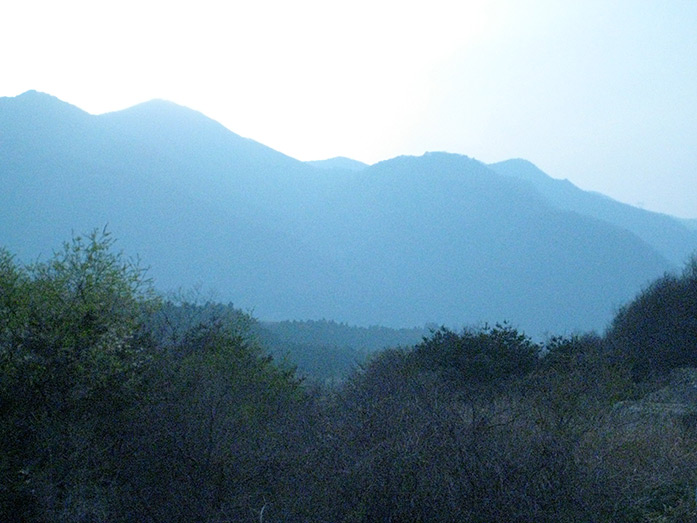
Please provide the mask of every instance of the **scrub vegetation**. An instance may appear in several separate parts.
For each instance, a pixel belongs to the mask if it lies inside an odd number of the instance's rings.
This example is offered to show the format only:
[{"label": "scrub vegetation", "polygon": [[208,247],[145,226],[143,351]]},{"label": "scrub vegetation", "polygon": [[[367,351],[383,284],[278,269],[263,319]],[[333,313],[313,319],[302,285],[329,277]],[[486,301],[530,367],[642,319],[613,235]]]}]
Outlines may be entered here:
[{"label": "scrub vegetation", "polygon": [[[109,234],[97,232],[68,242],[49,259],[25,266],[7,251],[0,251],[0,521],[255,521],[652,522],[694,522],[697,479],[697,291],[697,260],[690,261],[681,275],[665,275],[620,310],[605,333],[551,338],[540,344],[506,323],[456,331],[444,327],[425,333],[417,343],[407,344],[414,332],[389,333],[379,328],[358,330],[327,321],[264,325],[231,306],[158,297],[140,266],[116,250]],[[356,357],[335,375],[321,367],[321,347],[333,348],[330,342],[302,338],[312,330],[346,336],[332,345],[338,355],[352,342]],[[308,346],[302,374],[295,370],[290,355]],[[396,339],[396,346],[375,351]],[[292,340],[284,351],[282,339]]]}]

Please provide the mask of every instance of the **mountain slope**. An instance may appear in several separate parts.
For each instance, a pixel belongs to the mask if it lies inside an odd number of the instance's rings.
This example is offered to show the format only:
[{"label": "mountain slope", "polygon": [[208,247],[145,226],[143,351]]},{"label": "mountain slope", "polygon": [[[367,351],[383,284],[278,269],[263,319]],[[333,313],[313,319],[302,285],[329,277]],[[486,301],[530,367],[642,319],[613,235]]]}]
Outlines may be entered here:
[{"label": "mountain slope", "polygon": [[697,230],[697,219],[680,219],[681,223],[688,228],[692,230]]},{"label": "mountain slope", "polygon": [[[130,110],[100,117],[69,111],[69,105],[38,93],[29,93],[37,102],[25,118],[6,118],[5,105],[13,105],[4,99],[0,111],[3,141],[2,192],[8,197],[0,210],[1,242],[28,261],[43,253],[44,257],[72,234],[107,225],[125,251],[142,256],[160,286],[167,289],[201,284],[249,307],[265,301],[299,302],[313,289],[299,283],[306,279],[322,284],[322,269],[317,267],[322,255],[280,227],[284,217],[280,209],[282,201],[288,203],[300,188],[293,178],[293,167],[315,173],[301,163],[231,133],[198,113],[170,104],[147,104],[136,109],[146,114],[137,115]],[[40,109],[47,102],[54,111]],[[31,119],[33,125],[16,125]],[[272,198],[277,205],[265,205]]]},{"label": "mountain slope", "polygon": [[167,102],[153,101],[120,112],[94,116],[42,93],[27,93],[19,97],[0,99],[0,190],[5,197],[0,210],[0,243],[29,262],[75,233],[107,225],[125,251],[142,257],[160,289],[196,286],[215,290],[215,298],[250,310],[263,320],[329,319],[361,325],[408,327],[431,322],[453,326],[506,319],[533,334],[581,329],[602,329],[620,304],[632,297],[643,284],[675,266],[646,241],[621,226],[553,204],[537,186],[463,156],[440,153],[397,158],[358,170],[324,169],[296,160],[233,133],[199,113]]},{"label": "mountain slope", "polygon": [[353,194],[354,202],[345,196],[341,212],[353,218],[351,228],[342,235],[333,229],[333,251],[345,250],[351,258],[352,281],[360,283],[362,301],[354,307],[367,312],[380,323],[398,316],[399,324],[412,325],[417,319],[458,325],[464,322],[509,320],[537,333],[575,328],[601,328],[615,309],[655,272],[659,274],[670,266],[662,257],[634,235],[596,220],[550,208],[530,186],[497,174],[479,162],[458,155],[432,154],[418,158],[404,157],[377,164],[365,171],[360,190]]},{"label": "mountain slope", "polygon": [[555,207],[599,219],[629,231],[648,243],[674,264],[681,265],[697,250],[697,231],[689,230],[685,223],[671,216],[648,211],[618,202],[600,194],[581,190],[567,180],[553,179],[526,160],[515,159],[489,165],[496,172],[528,181]]}]

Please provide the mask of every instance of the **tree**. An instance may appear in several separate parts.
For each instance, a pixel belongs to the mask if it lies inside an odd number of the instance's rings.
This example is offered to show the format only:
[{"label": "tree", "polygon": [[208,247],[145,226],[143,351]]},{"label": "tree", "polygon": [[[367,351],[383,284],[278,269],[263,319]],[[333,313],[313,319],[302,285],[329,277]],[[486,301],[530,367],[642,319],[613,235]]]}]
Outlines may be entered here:
[{"label": "tree", "polygon": [[2,453],[7,457],[2,461],[3,507],[23,506],[25,511],[12,513],[12,517],[32,519],[37,512],[47,519],[68,519],[97,514],[107,509],[109,482],[102,481],[108,476],[113,432],[118,425],[119,415],[132,403],[139,373],[148,357],[140,329],[142,318],[156,307],[158,301],[142,268],[112,250],[114,242],[107,231],[94,231],[85,238],[77,236],[46,262],[22,265],[4,250],[0,255],[0,398],[2,408]]},{"label": "tree", "polygon": [[465,330],[460,334],[443,327],[416,347],[413,353],[413,360],[423,368],[439,372],[446,379],[459,386],[472,387],[491,385],[510,378],[523,376],[534,368],[540,348],[531,339],[504,323],[493,327],[487,326],[479,330]]},{"label": "tree", "polygon": [[631,365],[635,379],[641,381],[656,376],[665,376],[671,369],[682,366],[697,366],[697,274],[697,257],[693,257],[687,264],[680,276],[668,274],[657,280],[644,290],[630,303],[621,309],[614,319],[607,334],[608,340],[617,356],[626,361]]},{"label": "tree", "polygon": [[[151,366],[145,398],[132,413],[132,427],[123,452],[128,458],[121,473],[122,479],[128,486],[128,496],[135,501],[121,513],[123,520],[186,521],[250,520],[253,514],[262,510],[269,518],[287,520],[285,512],[295,499],[286,490],[294,488],[290,480],[302,454],[297,446],[307,399],[292,369],[282,370],[237,328],[239,317],[231,323],[206,314],[207,318],[174,338],[166,337],[166,345]],[[198,314],[197,307],[187,306],[186,310]],[[190,322],[180,316],[177,321],[183,325]]]}]

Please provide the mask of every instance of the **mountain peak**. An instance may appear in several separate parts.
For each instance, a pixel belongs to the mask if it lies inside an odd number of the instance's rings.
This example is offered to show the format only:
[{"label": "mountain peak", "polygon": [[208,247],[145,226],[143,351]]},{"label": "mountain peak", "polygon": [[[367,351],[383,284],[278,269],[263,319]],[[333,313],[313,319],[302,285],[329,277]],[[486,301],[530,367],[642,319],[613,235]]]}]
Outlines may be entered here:
[{"label": "mountain peak", "polygon": [[[151,144],[158,143],[164,147],[177,149],[176,154],[183,157],[193,158],[203,148],[213,147],[226,152],[229,158],[234,158],[236,163],[261,162],[265,164],[292,166],[300,162],[253,140],[236,134],[219,122],[198,111],[164,99],[153,99],[119,111],[102,114],[98,118],[112,128]],[[219,162],[224,155],[211,154],[205,161]]]},{"label": "mountain peak", "polygon": [[34,113],[38,113],[55,115],[72,113],[86,115],[87,113],[81,109],[58,98],[49,94],[35,90],[29,90],[15,97],[0,97],[0,105],[5,110],[10,110],[14,109],[24,112],[29,111]]},{"label": "mountain peak", "polygon": [[8,98],[13,98],[19,101],[25,101],[50,100],[55,102],[66,103],[50,94],[35,90],[31,89],[33,90],[28,90],[15,97],[5,97]]},{"label": "mountain peak", "polygon": [[[506,320],[536,334],[603,327],[614,307],[630,298],[647,280],[672,268],[666,257],[682,259],[685,249],[695,245],[695,233],[668,219],[601,201],[558,179],[537,184],[506,176],[472,157],[441,152],[399,157],[376,164],[355,175],[345,170],[334,176],[235,134],[201,113],[164,100],[152,100],[122,111],[92,116],[43,93],[29,92],[17,98],[0,100],[0,137],[3,143],[0,170],[4,200],[0,210],[0,243],[30,261],[69,231],[88,231],[107,222],[128,251],[144,256],[163,290],[200,283],[212,286],[224,298],[254,309],[266,319],[333,318],[361,325],[409,326],[433,321],[446,325]],[[517,160],[500,165],[522,166],[536,174],[533,164]],[[353,163],[348,159],[333,159],[330,163]]]},{"label": "mountain peak", "polygon": [[456,172],[466,168],[472,173],[486,171],[486,166],[479,161],[464,155],[445,152],[427,152],[420,156],[403,155],[387,160],[378,163],[373,166],[378,170],[398,168],[411,170],[420,171]]},{"label": "mountain peak", "polygon": [[361,171],[368,167],[368,164],[345,157],[339,156],[323,160],[319,160],[304,162],[308,164],[321,169],[332,170],[336,170]]},{"label": "mountain peak", "polygon": [[109,118],[113,117],[141,119],[141,118],[154,119],[161,123],[173,123],[176,121],[187,120],[192,122],[196,121],[201,122],[217,122],[197,111],[170,101],[162,99],[152,99],[121,110],[108,113],[101,115]]}]

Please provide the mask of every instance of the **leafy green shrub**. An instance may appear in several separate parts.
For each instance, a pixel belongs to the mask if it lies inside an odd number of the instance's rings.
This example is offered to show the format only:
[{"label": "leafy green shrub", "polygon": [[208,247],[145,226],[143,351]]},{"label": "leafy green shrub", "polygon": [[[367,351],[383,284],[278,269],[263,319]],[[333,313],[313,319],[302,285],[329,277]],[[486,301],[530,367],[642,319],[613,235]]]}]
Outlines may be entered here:
[{"label": "leafy green shrub", "polygon": [[18,264],[9,253],[0,250],[0,521],[166,521],[257,520],[262,508],[267,517],[280,521],[297,509],[299,485],[297,470],[302,469],[311,410],[308,398],[291,369],[279,369],[246,334],[251,318],[229,307],[161,304],[138,266],[113,251],[113,240],[105,233],[93,233],[86,238],[76,237],[46,262],[26,266]]},{"label": "leafy green shrub", "polygon": [[107,479],[113,470],[114,433],[119,426],[123,412],[137,400],[137,381],[148,359],[140,329],[142,318],[158,303],[141,268],[113,251],[113,241],[107,233],[94,232],[86,238],[76,237],[46,262],[26,266],[18,264],[7,252],[0,253],[0,400],[2,420],[0,424],[0,476],[2,508],[22,505],[21,511],[0,514],[4,520],[27,517],[51,520],[97,518],[106,510],[111,487]]}]

